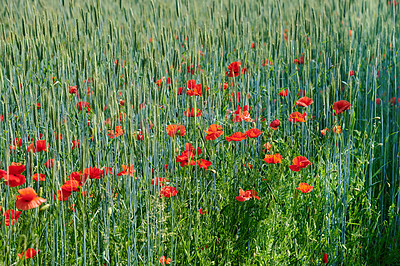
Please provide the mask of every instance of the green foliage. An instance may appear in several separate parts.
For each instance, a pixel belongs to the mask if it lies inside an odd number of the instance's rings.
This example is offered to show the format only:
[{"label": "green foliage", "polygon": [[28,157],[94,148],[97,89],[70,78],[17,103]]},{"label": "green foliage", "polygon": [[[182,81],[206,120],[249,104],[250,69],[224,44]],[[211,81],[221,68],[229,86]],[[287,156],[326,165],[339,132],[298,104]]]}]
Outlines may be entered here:
[{"label": "green foliage", "polygon": [[[172,265],[321,265],[324,252],[328,254],[329,264],[364,265],[399,263],[400,227],[399,221],[400,193],[399,137],[400,123],[398,78],[399,6],[386,1],[316,0],[288,1],[191,1],[185,0],[167,1],[19,0],[0,2],[0,169],[5,170],[13,162],[26,163],[26,184],[13,189],[0,182],[0,214],[15,208],[15,198],[20,188],[31,187],[46,200],[49,208],[24,211],[14,226],[0,226],[0,262],[6,265],[36,264],[41,265],[158,265],[161,255],[171,259]],[[58,201],[57,192],[71,173],[88,167],[112,167],[112,172],[99,179],[90,179],[67,201]],[[213,162],[207,170],[194,166],[181,167],[176,158],[185,148],[185,142],[203,149],[198,157]],[[260,137],[239,142],[227,142],[224,138],[238,131],[243,132],[254,127],[264,132]],[[172,198],[160,197],[160,188],[151,181],[160,177],[168,179],[168,184],[178,189],[178,194]],[[203,85],[203,96],[177,95],[178,87],[185,89],[190,78]],[[39,132],[49,144],[48,152],[28,153],[27,147]],[[238,106],[250,105],[252,122],[232,122],[231,116]],[[280,153],[283,157],[282,164],[265,164],[263,146],[267,141],[273,146],[268,154]],[[214,141],[205,140],[205,132],[211,124],[223,125],[224,134]],[[312,164],[297,173],[288,168],[296,156],[306,156]],[[185,124],[187,134],[172,139],[166,133],[166,125]],[[227,76],[228,64],[239,60],[246,73],[233,78]],[[240,189],[256,190],[260,200],[236,201]],[[336,116],[332,108],[332,103],[343,99],[351,103],[350,109]],[[306,123],[292,123],[287,120],[294,111],[307,112]],[[29,247],[40,251],[27,263],[17,257]],[[314,186],[312,192],[304,194],[295,189],[301,181]],[[311,97],[314,102],[308,107],[294,106],[301,96]],[[202,116],[186,117],[183,112],[189,108],[200,108]],[[117,175],[126,166],[133,164],[135,175]],[[107,135],[121,125],[124,134],[113,139]],[[46,181],[36,182],[31,177],[38,172],[46,174]],[[89,102],[90,110],[77,111],[77,102]],[[46,161],[54,158],[58,163],[51,169],[43,167]],[[269,125],[276,118],[282,122],[276,132]],[[80,95],[79,100],[68,91],[75,84]],[[10,149],[16,137],[22,140],[23,146]],[[278,96],[281,90],[288,90],[288,97]],[[341,134],[334,133],[335,126],[341,126]],[[325,136],[319,132],[325,128],[329,128]],[[293,63],[302,57],[304,64]]]}]

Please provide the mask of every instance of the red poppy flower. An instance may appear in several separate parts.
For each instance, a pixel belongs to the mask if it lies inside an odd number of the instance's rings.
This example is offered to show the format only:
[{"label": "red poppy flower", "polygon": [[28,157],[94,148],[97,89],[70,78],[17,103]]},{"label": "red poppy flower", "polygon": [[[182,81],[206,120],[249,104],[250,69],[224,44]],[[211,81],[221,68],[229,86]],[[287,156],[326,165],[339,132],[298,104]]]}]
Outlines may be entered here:
[{"label": "red poppy flower", "polygon": [[335,102],[333,105],[333,109],[337,112],[335,113],[339,114],[345,111],[346,110],[350,109],[351,105],[350,103],[344,100],[340,100],[342,101]]},{"label": "red poppy flower", "polygon": [[254,128],[247,130],[244,134],[248,136],[246,137],[252,138],[256,138],[263,133],[258,129],[256,128]]},{"label": "red poppy flower", "polygon": [[253,169],[253,165],[252,165],[249,163],[245,162],[244,165],[244,167],[248,168]]},{"label": "red poppy flower", "polygon": [[166,259],[165,256],[161,256],[159,261],[162,266],[165,262],[165,264],[170,264],[171,263],[171,259],[169,258]]},{"label": "red poppy flower", "polygon": [[[58,189],[57,195],[57,199],[60,201],[67,201],[69,200],[72,193],[72,191],[67,191],[60,189],[59,191]],[[54,196],[52,193],[53,197],[54,199]]]},{"label": "red poppy flower", "polygon": [[335,126],[334,128],[333,126],[333,130],[336,134],[340,134],[341,132],[341,126]]},{"label": "red poppy flower", "polygon": [[23,146],[22,145],[22,139],[18,138],[14,138],[13,141],[13,145],[19,147]]},{"label": "red poppy flower", "polygon": [[269,62],[268,61],[268,59],[263,60],[261,62],[261,66],[268,66],[268,63],[270,64],[269,65],[273,65],[273,61],[271,60],[269,60]]},{"label": "red poppy flower", "polygon": [[17,148],[13,145],[10,145],[9,148],[11,150],[15,150]]},{"label": "red poppy flower", "polygon": [[203,215],[207,214],[207,211],[202,209],[201,207],[199,210],[199,212],[202,216]]},{"label": "red poppy flower", "polygon": [[376,98],[376,104],[379,105],[381,101],[380,98]]},{"label": "red poppy flower", "polygon": [[161,164],[160,166],[162,167],[159,167],[163,170],[168,172],[169,171],[169,167],[168,164]]},{"label": "red poppy flower", "polygon": [[166,79],[166,77],[162,77],[162,78],[157,80],[156,83],[157,86],[161,86],[161,85]]},{"label": "red poppy flower", "polygon": [[55,160],[56,159],[49,159],[48,161],[44,163],[44,166],[47,168],[52,168],[54,164]]},{"label": "red poppy flower", "polygon": [[235,62],[233,62],[228,66],[228,70],[225,74],[229,77],[236,77],[240,74],[240,70],[241,62],[239,61]]},{"label": "red poppy flower", "polygon": [[17,209],[23,210],[27,210],[39,207],[42,203],[46,202],[46,199],[44,199],[40,197],[38,197],[34,189],[30,187],[22,189],[18,190],[19,195],[17,195],[17,199],[15,204]]},{"label": "red poppy flower", "polygon": [[156,83],[159,87],[160,86],[165,82],[167,81],[168,84],[171,84],[171,80],[170,77],[166,78],[165,76],[160,79],[156,81]]},{"label": "red poppy flower", "polygon": [[284,32],[284,37],[285,41],[287,41],[287,37],[288,29],[285,29]]},{"label": "red poppy flower", "polygon": [[251,111],[252,108],[250,106],[246,105],[243,106],[243,109],[242,107],[238,105],[236,111],[233,113],[238,114],[240,114],[247,111]]},{"label": "red poppy flower", "polygon": [[64,136],[65,135],[61,134],[58,136],[57,132],[55,130],[54,133],[54,137],[56,141],[58,138],[59,137],[61,141],[64,137]]},{"label": "red poppy flower", "polygon": [[288,91],[286,88],[285,90],[281,90],[278,94],[280,96],[284,96],[284,97],[288,96]]},{"label": "red poppy flower", "polygon": [[71,94],[76,94],[77,92],[77,85],[73,86],[70,86],[68,87],[70,95]]},{"label": "red poppy flower", "polygon": [[293,171],[297,171],[296,172],[300,171],[301,167],[302,168],[308,167],[307,166],[312,163],[305,157],[303,156],[298,156],[293,159],[293,164],[288,167]]},{"label": "red poppy flower", "polygon": [[222,90],[220,91],[225,90],[229,88],[229,85],[226,81],[225,83],[221,83],[220,86],[220,90]]},{"label": "red poppy flower", "polygon": [[175,187],[168,186],[164,186],[161,190],[161,194],[165,197],[169,198],[176,195],[178,192]]},{"label": "red poppy flower", "polygon": [[191,152],[195,155],[200,155],[202,153],[202,149],[199,147],[196,149],[194,149],[193,145],[189,143],[185,143],[185,151],[189,151]]},{"label": "red poppy flower", "polygon": [[159,178],[152,179],[152,185],[165,186],[165,183],[169,181],[165,178],[157,177]]},{"label": "red poppy flower", "polygon": [[246,139],[247,137],[246,135],[240,132],[236,132],[230,136],[226,137],[226,139],[228,142],[233,141],[240,141]]},{"label": "red poppy flower", "polygon": [[[393,105],[400,102],[400,98],[393,97],[389,99],[389,103],[392,105]],[[397,98],[397,102],[396,100]]]},{"label": "red poppy flower", "polygon": [[[120,111],[119,116],[119,120],[122,121],[120,122],[125,121],[126,117],[126,113],[121,113]],[[146,119],[145,120],[146,122]]]},{"label": "red poppy flower", "polygon": [[193,76],[195,69],[195,68],[193,64],[189,65],[191,66],[187,66],[187,69],[188,73],[192,74]]},{"label": "red poppy flower", "polygon": [[349,73],[350,76],[354,76],[355,75],[355,71],[353,70],[352,69]]},{"label": "red poppy flower", "polygon": [[33,258],[35,255],[36,257],[37,252],[36,250],[32,248],[28,248],[25,253],[23,252],[17,255],[22,259],[26,259]]},{"label": "red poppy flower", "polygon": [[76,140],[72,141],[72,149],[71,147],[72,150],[75,149],[76,145],[79,149],[80,147],[80,141],[78,140],[74,141]]},{"label": "red poppy flower", "polygon": [[184,151],[180,154],[182,155],[177,156],[176,161],[180,163],[181,167],[188,166],[189,164],[193,166],[196,165],[196,161],[193,159],[194,155],[193,152],[189,151]]},{"label": "red poppy flower", "polygon": [[205,139],[206,140],[214,140],[216,139],[223,134],[222,127],[221,125],[213,124],[209,126],[208,131],[204,131],[208,134],[207,135]]},{"label": "red poppy flower", "polygon": [[264,159],[263,159],[266,163],[273,164],[282,163],[282,156],[280,154],[268,155],[266,154]]},{"label": "red poppy flower", "polygon": [[135,134],[134,132],[134,136],[135,136],[137,140],[144,140],[144,135],[143,135],[141,130],[138,130]]},{"label": "red poppy flower", "polygon": [[83,109],[81,108],[86,108],[86,111],[89,112],[90,112],[91,108],[90,109],[90,104],[86,102],[78,102],[76,106],[76,107],[79,112]]},{"label": "red poppy flower", "polygon": [[185,150],[180,154],[182,155],[177,156],[176,161],[180,163],[181,167],[188,166],[189,164],[193,166],[196,165],[196,160],[195,162],[194,156],[199,155],[203,152],[202,151],[199,147],[196,151],[190,143],[186,143],[185,146]]},{"label": "red poppy flower", "polygon": [[263,122],[267,121],[266,120],[266,118],[263,118],[261,115],[260,117],[256,116],[255,121],[261,120]]},{"label": "red poppy flower", "polygon": [[13,174],[12,175],[16,174],[20,174],[26,170],[26,165],[22,164],[23,163],[18,163],[12,162],[10,166],[9,165],[8,170],[9,174]]},{"label": "red poppy flower", "polygon": [[294,63],[296,64],[300,64],[299,65],[304,63],[304,59],[302,55],[299,59],[294,59]]},{"label": "red poppy flower", "polygon": [[197,160],[196,162],[201,168],[206,169],[211,165],[213,164],[209,161],[202,159]]},{"label": "red poppy flower", "polygon": [[134,165],[132,164],[131,164],[128,170],[128,165],[121,165],[123,169],[123,171],[121,171],[121,172],[117,174],[117,176],[128,175],[132,176],[130,177],[135,177],[134,173],[137,171],[134,169]]},{"label": "red poppy flower", "polygon": [[86,181],[87,179],[87,176],[85,176],[80,172],[72,172],[69,176],[68,174],[68,179],[70,180],[74,180],[78,182],[80,188]]},{"label": "red poppy flower", "polygon": [[349,29],[348,34],[349,37],[353,36],[352,35],[352,30]]},{"label": "red poppy flower", "polygon": [[196,83],[194,79],[190,79],[192,80],[188,80],[187,84],[187,88],[190,89],[195,87]]},{"label": "red poppy flower", "polygon": [[307,107],[313,103],[313,100],[311,98],[307,97],[302,97],[296,102],[295,106],[298,105],[305,107]]},{"label": "red poppy flower", "polygon": [[114,65],[117,66],[118,65],[118,61],[121,63],[119,65],[122,67],[124,67],[125,62],[126,63],[124,59],[122,62],[122,59],[118,60],[117,58],[114,62]]},{"label": "red poppy flower", "polygon": [[291,113],[289,117],[289,121],[294,122],[305,122],[305,117],[308,115],[305,113],[302,114],[298,112],[294,112],[292,113]]},{"label": "red poppy flower", "polygon": [[328,262],[328,259],[326,251],[323,256],[322,262],[325,264],[329,263]]},{"label": "red poppy flower", "polygon": [[[43,135],[42,133],[38,133],[37,135],[36,133],[36,139],[40,139],[44,136]],[[28,136],[29,139],[32,140],[33,140],[33,139]]]},{"label": "red poppy flower", "polygon": [[255,190],[247,190],[245,191],[242,189],[239,190],[240,195],[235,197],[237,198],[236,199],[241,202],[249,200],[252,198],[259,200],[259,196],[258,198],[257,193]]},{"label": "red poppy flower", "polygon": [[124,134],[124,129],[123,131],[122,126],[117,126],[116,125],[115,130],[108,130],[108,137],[113,138],[119,137],[120,136]]},{"label": "red poppy flower", "polygon": [[6,218],[2,221],[1,220],[0,225],[3,225],[3,221],[5,226],[15,225],[22,212],[20,211],[10,210],[8,210],[2,215]]},{"label": "red poppy flower", "polygon": [[[188,117],[192,117],[196,116],[194,114],[194,108],[189,108],[189,109],[184,111],[184,116]],[[201,116],[201,112],[200,109],[197,108],[196,117],[197,117]]]},{"label": "red poppy flower", "polygon": [[100,171],[100,169],[96,167],[89,167],[84,169],[84,174],[85,178],[89,177],[91,179],[100,179],[101,177],[104,173],[104,171]]},{"label": "red poppy flower", "polygon": [[279,122],[281,121],[277,119],[275,120],[270,123],[270,127],[274,130],[277,130],[279,127],[281,122]]},{"label": "red poppy flower", "polygon": [[[241,112],[241,111],[232,119],[234,123],[235,122],[240,122],[242,121],[251,122],[253,121],[250,116],[250,113],[247,111],[245,111]],[[237,112],[236,110],[235,114]],[[238,108],[240,107],[239,105]]]},{"label": "red poppy flower", "polygon": [[7,172],[3,170],[0,170],[0,180],[2,177],[5,181],[4,184],[10,187],[15,187],[20,186],[24,184],[26,180],[25,181],[25,176],[18,174],[8,174],[7,176]]},{"label": "red poppy flower", "polygon": [[324,128],[324,129],[320,131],[322,135],[326,135],[328,128]]},{"label": "red poppy flower", "polygon": [[[238,108],[235,112],[235,114],[238,114],[233,118],[233,122],[239,122],[243,121],[250,122],[254,121],[252,120],[250,115],[247,109],[248,106],[246,105],[245,107],[244,105],[243,112],[240,106],[238,106]],[[249,109],[250,111],[250,108]]]},{"label": "red poppy flower", "polygon": [[303,193],[308,193],[312,191],[313,187],[314,186],[311,186],[306,183],[299,183],[299,185],[296,189],[301,191]]},{"label": "red poppy flower", "polygon": [[172,125],[168,125],[166,129],[167,130],[167,134],[171,137],[176,137],[176,135],[180,136],[184,136],[186,131],[186,129],[184,125],[178,125],[170,124]]},{"label": "red poppy flower", "polygon": [[91,92],[89,86],[86,90],[86,95],[89,96],[94,94],[94,93],[92,90]]},{"label": "red poppy flower", "polygon": [[38,181],[44,181],[46,180],[45,175],[46,174],[41,174],[35,173],[32,178],[33,180]]},{"label": "red poppy flower", "polygon": [[61,190],[67,192],[75,192],[79,191],[80,186],[78,181],[76,180],[68,180],[61,186]]},{"label": "red poppy flower", "polygon": [[[272,145],[268,142],[263,145],[263,146],[267,151],[268,152],[272,147]],[[265,150],[262,151],[265,152]]]},{"label": "red poppy flower", "polygon": [[[202,96],[203,92],[202,91],[202,84],[195,84],[192,89],[187,91],[187,95],[192,96]],[[209,89],[209,88],[207,85],[206,88],[207,92]]]},{"label": "red poppy flower", "polygon": [[69,207],[70,211],[72,212],[76,212],[75,204],[71,204]]},{"label": "red poppy flower", "polygon": [[35,141],[28,146],[27,151],[30,152],[36,152],[47,151],[47,144],[45,140],[37,140],[39,141]]}]

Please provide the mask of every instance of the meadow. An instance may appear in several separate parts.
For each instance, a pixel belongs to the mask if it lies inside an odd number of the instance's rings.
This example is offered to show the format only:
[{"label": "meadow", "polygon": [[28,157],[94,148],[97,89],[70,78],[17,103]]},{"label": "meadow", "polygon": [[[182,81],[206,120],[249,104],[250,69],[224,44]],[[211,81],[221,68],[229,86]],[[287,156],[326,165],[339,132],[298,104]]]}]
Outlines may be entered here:
[{"label": "meadow", "polygon": [[0,11],[0,265],[400,265],[400,100],[399,77],[400,5],[397,1],[311,0],[280,1],[276,0],[222,1],[162,0],[139,1],[117,0],[2,0]]}]

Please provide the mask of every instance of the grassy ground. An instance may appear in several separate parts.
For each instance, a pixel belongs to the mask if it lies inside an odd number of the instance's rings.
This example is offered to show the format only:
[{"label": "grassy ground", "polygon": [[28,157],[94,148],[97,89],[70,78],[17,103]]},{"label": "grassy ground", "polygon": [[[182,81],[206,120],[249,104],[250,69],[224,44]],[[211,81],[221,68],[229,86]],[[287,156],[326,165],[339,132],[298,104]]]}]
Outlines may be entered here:
[{"label": "grassy ground", "polygon": [[[400,5],[396,2],[339,0],[325,1],[131,1],[20,0],[1,1],[0,10],[0,161],[1,193],[0,262],[4,265],[154,265],[161,264],[186,265],[323,265],[326,252],[329,265],[387,265],[399,263],[400,225],[400,163],[399,156],[400,102],[398,53]],[[23,197],[21,205],[34,201],[28,210],[21,209],[17,197],[30,187],[47,202],[38,204],[35,199]],[[239,141],[227,141],[226,136],[258,128],[262,135]],[[311,164],[295,172],[290,168],[296,156],[305,156]],[[220,124],[223,134],[209,141],[206,132],[211,124]],[[202,86],[202,96],[189,96],[195,89],[186,87],[191,79]],[[350,108],[338,114],[333,107],[341,99],[351,104]],[[31,151],[35,140],[46,140],[46,151]],[[13,163],[22,163],[24,180],[9,167]],[[167,131],[167,125],[185,125],[172,138]],[[293,112],[306,113],[304,122],[289,121]],[[274,154],[282,155],[281,163],[267,163],[264,158]],[[302,96],[312,99],[313,103],[306,107],[295,104]],[[298,190],[299,183],[307,183],[314,188],[306,194]],[[203,152],[184,152],[186,143],[201,148]],[[201,116],[187,117],[188,107],[201,110]],[[36,251],[32,258],[23,259],[29,247]],[[32,176],[39,173],[45,174],[45,181],[35,181]],[[281,121],[278,130],[271,129],[270,123],[277,119]],[[184,154],[189,155],[188,166],[182,166],[180,162]],[[6,210],[22,211],[17,219]],[[199,158],[212,163],[203,169]],[[239,189],[254,191],[240,196]],[[240,61],[237,70],[229,64]],[[89,167],[99,167],[100,175]],[[54,159],[53,167],[48,167],[50,159]],[[160,185],[154,181],[165,177]],[[326,136],[320,132],[327,127]]]}]

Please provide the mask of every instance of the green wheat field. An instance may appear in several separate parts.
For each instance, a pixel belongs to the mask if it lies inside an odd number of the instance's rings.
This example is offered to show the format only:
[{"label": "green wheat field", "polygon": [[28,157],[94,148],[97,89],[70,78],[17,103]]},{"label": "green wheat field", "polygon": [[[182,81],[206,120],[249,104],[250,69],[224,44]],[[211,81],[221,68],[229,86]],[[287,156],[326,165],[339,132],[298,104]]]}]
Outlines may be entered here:
[{"label": "green wheat field", "polygon": [[400,265],[400,54],[400,5],[398,1],[340,0],[246,0],[197,1],[191,0],[1,0],[0,9],[0,265]]}]

